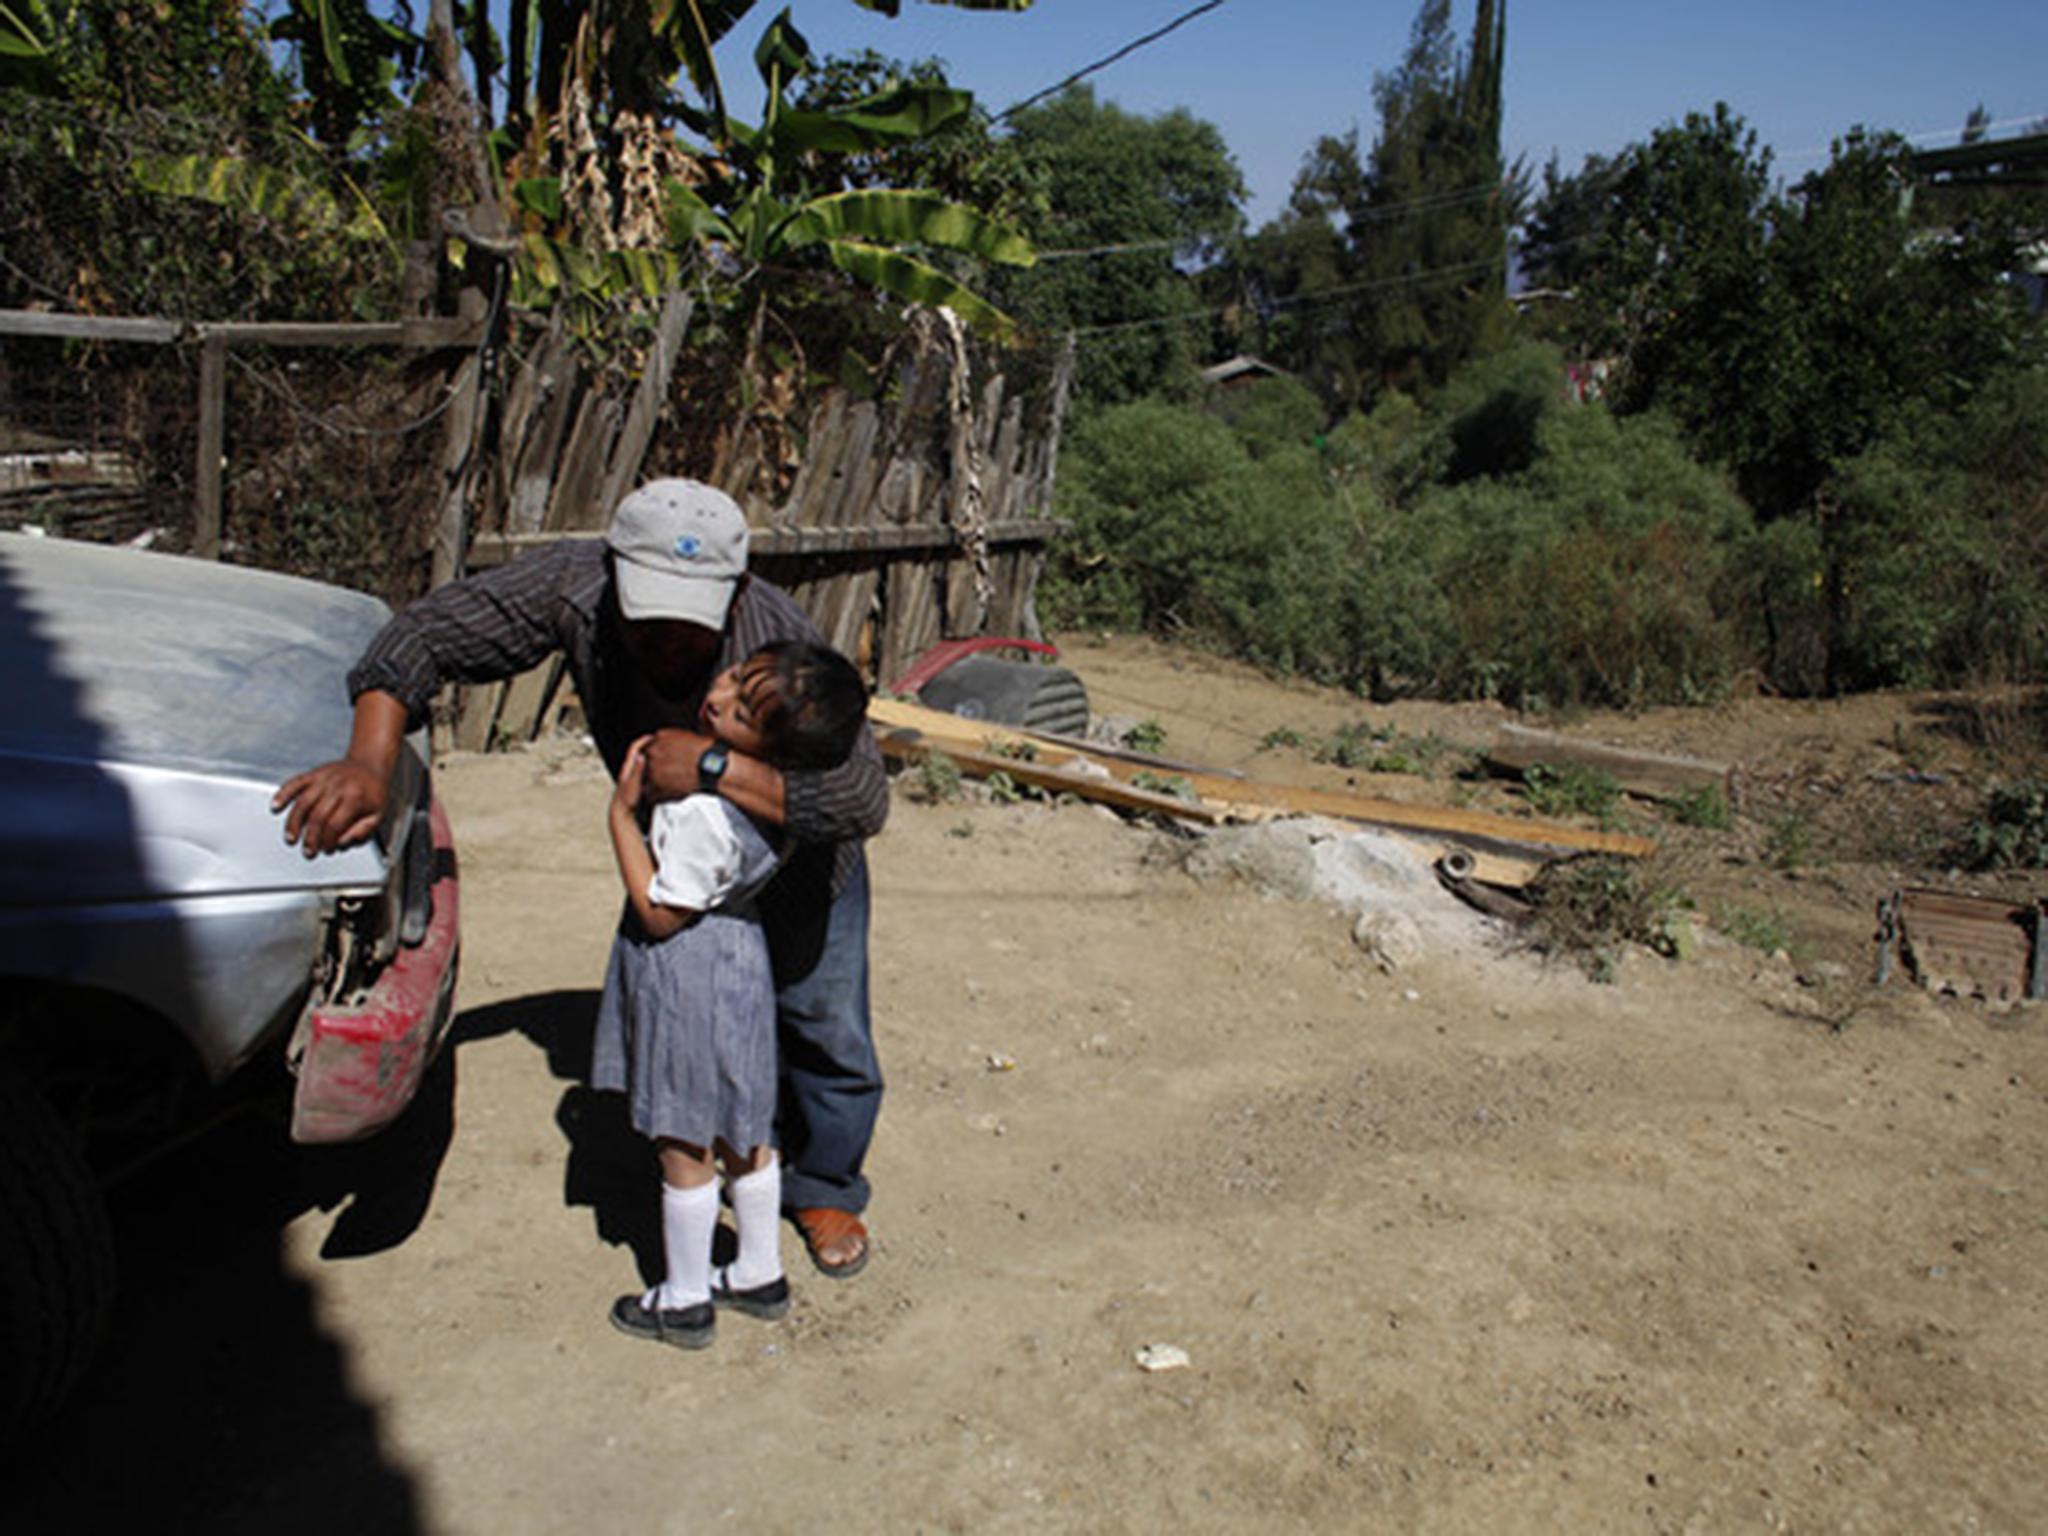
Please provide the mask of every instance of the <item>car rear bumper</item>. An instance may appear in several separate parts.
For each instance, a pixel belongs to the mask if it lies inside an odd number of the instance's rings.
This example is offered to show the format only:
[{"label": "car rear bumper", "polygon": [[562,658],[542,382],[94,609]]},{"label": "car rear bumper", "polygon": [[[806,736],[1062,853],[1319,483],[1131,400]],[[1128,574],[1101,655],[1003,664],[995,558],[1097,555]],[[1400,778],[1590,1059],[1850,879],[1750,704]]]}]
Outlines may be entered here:
[{"label": "car rear bumper", "polygon": [[458,956],[458,882],[451,830],[438,798],[431,807],[431,828],[436,862],[431,920],[420,944],[399,949],[366,997],[350,1007],[316,1008],[307,1019],[305,1047],[299,1063],[291,1137],[302,1144],[357,1140],[382,1128],[399,1115],[411,1101],[440,1042],[451,1010]]}]

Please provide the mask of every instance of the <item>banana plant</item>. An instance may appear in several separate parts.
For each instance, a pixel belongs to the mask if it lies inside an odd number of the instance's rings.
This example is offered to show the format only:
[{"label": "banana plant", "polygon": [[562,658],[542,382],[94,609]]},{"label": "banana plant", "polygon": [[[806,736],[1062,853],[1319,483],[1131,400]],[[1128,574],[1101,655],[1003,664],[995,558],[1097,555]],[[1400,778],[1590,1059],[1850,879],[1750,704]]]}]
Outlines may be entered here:
[{"label": "banana plant", "polygon": [[[711,50],[751,8],[754,0],[652,0],[648,16],[653,34],[671,44],[698,97],[697,104],[670,104],[673,115],[704,142],[710,178],[696,187],[671,178],[665,187],[669,244],[677,250],[708,249],[719,253],[744,276],[815,253],[861,284],[914,303],[949,307],[978,329],[1001,338],[1015,331],[1010,318],[921,254],[942,249],[1008,265],[1029,266],[1033,249],[1019,232],[970,208],[919,190],[820,191],[816,168],[836,155],[865,153],[934,133],[972,109],[971,94],[941,86],[902,84],[848,105],[818,112],[790,105],[789,87],[815,66],[815,57],[786,10],[765,30],[753,56],[765,90],[761,121],[751,126],[732,116]],[[527,178],[516,188],[516,200],[533,212],[560,207],[560,187],[551,178]],[[979,9],[1022,9],[1018,0],[980,0]],[[871,9],[894,14],[889,0],[855,0]]]},{"label": "banana plant", "polygon": [[51,20],[40,0],[14,0],[14,4],[0,3],[0,86],[47,91],[55,77],[55,57],[50,42]]}]

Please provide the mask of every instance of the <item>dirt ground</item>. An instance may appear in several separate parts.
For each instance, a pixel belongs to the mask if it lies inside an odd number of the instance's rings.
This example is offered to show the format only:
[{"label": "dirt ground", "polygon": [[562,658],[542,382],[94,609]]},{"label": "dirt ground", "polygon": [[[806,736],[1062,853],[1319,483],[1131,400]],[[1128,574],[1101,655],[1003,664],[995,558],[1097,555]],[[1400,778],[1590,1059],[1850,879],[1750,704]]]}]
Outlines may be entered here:
[{"label": "dirt ground", "polygon": [[[2048,1039],[2041,1014],[1868,986],[1873,901],[1901,879],[1944,879],[1939,848],[1982,793],[2003,716],[1897,695],[1827,706],[1753,700],[1711,711],[1571,721],[1571,731],[1738,762],[1743,812],[1729,832],[1673,830],[1638,809],[1700,908],[1701,946],[1683,963],[1632,951],[1608,986],[1515,944],[1480,922],[1389,975],[1354,947],[1343,915],[1186,873],[1187,839],[1080,805],[897,802],[873,855],[875,1004],[889,1091],[873,1156],[875,1261],[850,1283],[817,1278],[784,1234],[798,1303],[781,1324],[725,1317],[714,1349],[691,1356],[619,1337],[603,1313],[655,1263],[651,1173],[611,1105],[578,1083],[617,893],[602,832],[603,771],[571,742],[442,766],[463,863],[465,961],[452,1072],[390,1147],[289,1155],[246,1129],[166,1166],[125,1197],[124,1309],[110,1362],[7,1486],[0,1527],[83,1530],[152,1512],[167,1530],[335,1532],[1201,1530],[2038,1531],[2048,1522]],[[1379,707],[1145,643],[1072,639],[1066,651],[1100,710],[1159,722],[1169,756],[1299,780],[1341,783],[1304,745],[1363,718],[1468,744],[1489,740],[1497,709]],[[1458,780],[1350,775],[1375,792],[1494,806],[1507,790]],[[1184,1350],[1184,1368],[1141,1370],[1147,1345]]]}]

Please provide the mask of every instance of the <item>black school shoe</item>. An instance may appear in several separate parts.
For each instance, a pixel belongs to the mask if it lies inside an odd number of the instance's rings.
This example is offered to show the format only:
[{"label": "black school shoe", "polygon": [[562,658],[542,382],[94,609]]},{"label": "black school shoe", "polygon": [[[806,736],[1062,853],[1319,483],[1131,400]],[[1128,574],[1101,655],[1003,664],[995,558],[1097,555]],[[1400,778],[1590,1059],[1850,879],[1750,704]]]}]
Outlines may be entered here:
[{"label": "black school shoe", "polygon": [[786,1276],[780,1276],[762,1285],[742,1290],[731,1289],[729,1282],[729,1271],[721,1266],[713,1272],[709,1289],[714,1307],[728,1307],[755,1317],[770,1320],[780,1319],[789,1312],[791,1301],[791,1290]]},{"label": "black school shoe", "polygon": [[702,1302],[682,1309],[650,1309],[638,1295],[624,1295],[615,1300],[608,1318],[616,1329],[632,1337],[692,1350],[706,1348],[714,1341],[716,1313],[711,1301]]}]

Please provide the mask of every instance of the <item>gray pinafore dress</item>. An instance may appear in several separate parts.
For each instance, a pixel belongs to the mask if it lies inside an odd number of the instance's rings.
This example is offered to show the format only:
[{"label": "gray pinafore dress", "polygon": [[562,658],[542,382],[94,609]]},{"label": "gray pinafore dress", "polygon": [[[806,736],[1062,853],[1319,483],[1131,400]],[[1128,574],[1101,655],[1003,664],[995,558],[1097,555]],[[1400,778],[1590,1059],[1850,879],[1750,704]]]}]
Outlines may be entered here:
[{"label": "gray pinafore dress", "polygon": [[[702,796],[729,824],[737,849],[723,871],[730,886],[696,922],[661,941],[642,937],[628,904],[611,952],[594,1033],[592,1086],[626,1092],[631,1123],[640,1133],[707,1147],[720,1138],[740,1152],[772,1142],[777,1090],[775,995],[766,940],[753,902],[777,866],[778,853],[744,812],[713,796]],[[693,806],[694,814],[710,814],[708,807]]]}]

